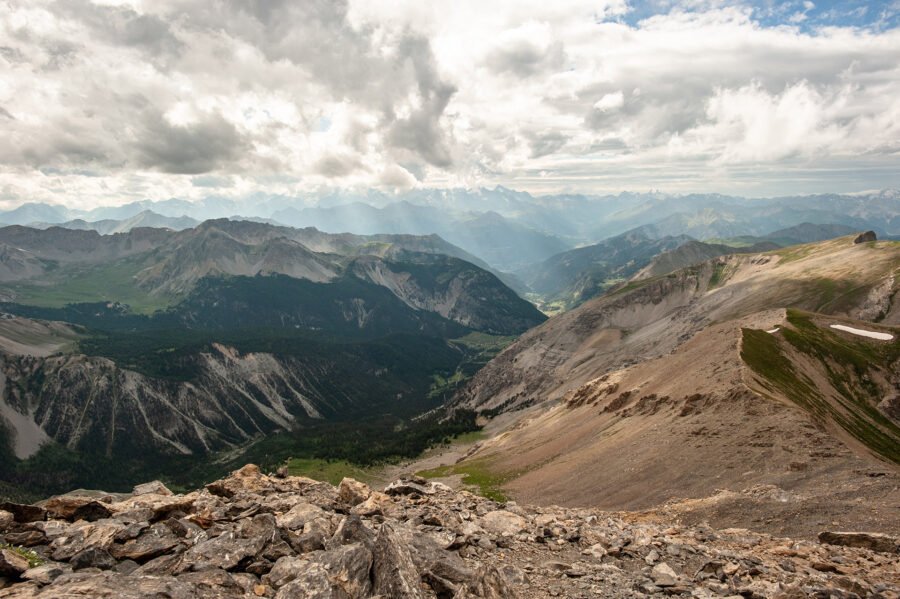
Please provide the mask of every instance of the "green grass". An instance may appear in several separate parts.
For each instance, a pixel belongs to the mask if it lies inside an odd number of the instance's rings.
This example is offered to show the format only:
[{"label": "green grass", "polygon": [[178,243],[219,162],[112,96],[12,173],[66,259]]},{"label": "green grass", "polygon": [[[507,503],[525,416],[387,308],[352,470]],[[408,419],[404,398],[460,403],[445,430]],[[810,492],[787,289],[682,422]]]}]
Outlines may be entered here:
[{"label": "green grass", "polygon": [[460,338],[454,339],[451,342],[465,347],[471,350],[498,353],[516,339],[516,336],[512,336],[494,335],[481,332],[473,331]]},{"label": "green grass", "polygon": [[814,243],[812,244],[807,244],[791,246],[770,252],[781,257],[779,264],[783,264],[803,259],[810,255],[816,249],[822,245]]},{"label": "green grass", "polygon": [[727,280],[726,265],[722,263],[717,263],[711,276],[708,287],[711,289],[723,285]]},{"label": "green grass", "polygon": [[520,473],[509,473],[499,474],[492,470],[486,459],[478,459],[422,471],[418,473],[422,477],[430,479],[458,475],[462,476],[462,484],[475,487],[477,493],[489,499],[499,502],[505,502],[509,499],[502,490],[502,485],[518,477]]},{"label": "green grass", "polygon": [[292,476],[303,476],[336,485],[346,476],[362,482],[367,482],[373,478],[368,469],[352,464],[344,459],[335,461],[310,458],[291,458],[288,463],[288,473]]},{"label": "green grass", "polygon": [[433,374],[434,381],[428,393],[429,399],[437,398],[454,390],[463,382],[468,379],[463,372],[457,370],[449,377],[445,377],[439,374]]},{"label": "green grass", "polygon": [[46,562],[41,556],[34,551],[26,548],[3,543],[0,543],[0,549],[8,550],[13,552],[27,560],[30,568],[34,568],[42,565]]},{"label": "green grass", "polygon": [[[748,366],[767,380],[772,391],[778,389],[789,399],[821,421],[833,421],[875,452],[900,464],[900,428],[878,410],[877,405],[884,394],[872,377],[876,371],[888,372],[900,357],[900,342],[882,343],[859,339],[852,339],[816,325],[810,314],[795,310],[788,310],[788,326],[782,329],[779,335],[772,335],[760,330],[743,329],[742,358]],[[838,391],[840,408],[828,401],[810,380],[798,373],[788,354],[788,349],[803,354],[820,366],[834,389]]]},{"label": "green grass", "polygon": [[451,439],[451,444],[456,445],[462,445],[471,444],[486,439],[487,437],[486,433],[482,430],[477,430],[475,431],[471,431],[457,435]]},{"label": "green grass", "polygon": [[15,295],[15,301],[19,303],[51,308],[60,308],[72,303],[86,303],[102,301],[117,301],[130,306],[134,313],[149,314],[157,310],[164,309],[172,304],[173,298],[154,297],[138,287],[134,278],[141,268],[139,263],[129,258],[119,261],[98,266],[84,267],[72,267],[59,272],[48,278],[48,284],[38,284],[30,283],[10,284],[3,286]]}]

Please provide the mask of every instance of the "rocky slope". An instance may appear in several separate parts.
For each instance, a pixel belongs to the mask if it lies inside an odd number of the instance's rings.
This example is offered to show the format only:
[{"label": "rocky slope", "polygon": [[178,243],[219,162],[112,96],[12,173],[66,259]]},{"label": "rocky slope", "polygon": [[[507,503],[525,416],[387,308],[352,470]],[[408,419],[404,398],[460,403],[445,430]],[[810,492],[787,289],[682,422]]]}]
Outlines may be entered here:
[{"label": "rocky slope", "polygon": [[740,253],[759,253],[778,249],[780,245],[770,242],[757,242],[750,246],[738,248],[726,245],[700,242],[695,240],[690,240],[673,249],[665,251],[654,257],[649,263],[634,274],[633,279],[639,280],[657,277],[711,260],[721,256]]},{"label": "rocky slope", "polygon": [[74,494],[52,498],[37,506],[0,504],[0,536],[9,544],[0,549],[0,598],[11,599],[93,596],[114,598],[287,597],[354,599],[367,597],[440,598],[632,597],[686,595],[704,598],[732,596],[786,599],[805,597],[896,597],[900,592],[900,558],[897,539],[886,535],[824,532],[819,543],[772,537],[739,529],[718,530],[663,521],[652,514],[616,514],[587,510],[532,507],[500,503],[423,480],[399,480],[380,492],[347,478],[337,488],[305,478],[265,476],[254,466],[247,466],[188,495],[174,495],[159,482],[138,486],[130,495]]},{"label": "rocky slope", "polygon": [[[769,254],[725,257],[670,275],[632,283],[620,291],[564,314],[527,333],[484,368],[456,398],[460,403],[490,415],[541,403],[505,432],[481,444],[455,471],[484,471],[513,497],[529,502],[622,509],[647,509],[667,505],[685,519],[807,536],[819,521],[836,521],[844,525],[896,529],[900,518],[896,489],[900,476],[900,421],[896,411],[900,348],[898,322],[896,273],[900,263],[900,244],[882,242],[854,244],[851,237]],[[864,338],[830,328],[833,324],[860,328],[887,336],[887,340]],[[861,503],[872,509],[855,509]]]},{"label": "rocky slope", "polygon": [[744,317],[765,310],[793,307],[831,315],[841,315],[888,324],[900,324],[900,302],[896,301],[900,263],[900,242],[881,241],[869,244],[853,244],[853,236],[759,254],[726,256],[659,277],[632,282],[528,331],[483,369],[456,397],[457,404],[484,411],[501,410],[554,400],[602,374],[647,359],[663,356],[712,323]]}]

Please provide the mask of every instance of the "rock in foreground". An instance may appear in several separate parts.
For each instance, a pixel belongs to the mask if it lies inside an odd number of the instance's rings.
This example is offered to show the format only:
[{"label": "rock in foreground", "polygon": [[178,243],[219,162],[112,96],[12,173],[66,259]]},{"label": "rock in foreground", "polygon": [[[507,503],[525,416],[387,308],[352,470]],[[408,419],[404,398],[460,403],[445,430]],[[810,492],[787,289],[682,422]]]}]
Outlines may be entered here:
[{"label": "rock in foreground", "polygon": [[0,598],[106,597],[110,598],[167,597],[245,597],[354,599],[375,596],[396,598],[629,597],[682,595],[696,597],[897,597],[900,592],[900,557],[896,553],[775,538],[742,530],[672,526],[641,516],[572,509],[523,507],[511,502],[504,504],[421,480],[398,481],[386,495],[348,478],[338,487],[300,477],[268,477],[251,464],[197,492],[175,496],[161,484],[141,485],[130,497],[58,497],[36,510],[10,505],[0,523],[0,542],[13,546],[3,550],[4,569],[0,573]]}]

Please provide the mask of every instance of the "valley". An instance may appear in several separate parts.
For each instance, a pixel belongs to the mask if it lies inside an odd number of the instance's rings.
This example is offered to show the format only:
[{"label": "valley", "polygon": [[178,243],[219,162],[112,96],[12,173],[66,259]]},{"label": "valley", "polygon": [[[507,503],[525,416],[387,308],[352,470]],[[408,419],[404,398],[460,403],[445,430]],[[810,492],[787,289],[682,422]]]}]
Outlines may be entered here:
[{"label": "valley", "polygon": [[[0,229],[0,241],[29,256],[35,270],[10,270],[2,282],[3,410],[3,481],[39,495],[81,486],[124,487],[151,475],[190,485],[227,470],[227,463],[254,455],[264,464],[276,464],[290,457],[348,459],[364,464],[418,453],[443,437],[475,427],[465,416],[443,423],[437,415],[403,433],[413,418],[441,407],[446,397],[518,334],[546,318],[489,272],[463,259],[467,254],[436,237],[332,235],[242,221],[210,221],[183,231],[138,228],[108,235],[79,230],[15,227]],[[345,445],[333,443],[334,435],[345,436]]]}]

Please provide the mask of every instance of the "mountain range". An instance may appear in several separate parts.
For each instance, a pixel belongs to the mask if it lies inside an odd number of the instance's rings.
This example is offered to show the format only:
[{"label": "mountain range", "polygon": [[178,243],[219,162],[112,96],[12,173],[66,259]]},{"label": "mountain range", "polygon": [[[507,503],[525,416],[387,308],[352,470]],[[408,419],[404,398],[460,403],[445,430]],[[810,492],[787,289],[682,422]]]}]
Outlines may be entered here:
[{"label": "mountain range", "polygon": [[[447,472],[480,477],[507,495],[532,502],[611,509],[662,509],[676,517],[808,536],[814,514],[890,529],[900,438],[897,399],[900,243],[876,239],[879,232],[893,232],[897,196],[888,193],[779,200],[625,194],[609,198],[535,197],[502,189],[357,198],[337,195],[300,208],[287,197],[264,201],[248,219],[233,216],[248,205],[227,201],[147,203],[83,215],[53,225],[48,207],[25,207],[8,219],[35,219],[0,228],[0,350],[3,372],[0,487],[43,494],[74,486],[122,487],[154,475],[184,485],[202,482],[249,458],[271,465],[293,456],[368,464],[415,455],[452,435],[482,427],[493,432]],[[858,496],[878,510],[862,516],[851,509]],[[857,237],[862,224],[879,230]],[[220,217],[195,222],[209,210]]]},{"label": "mountain range", "polygon": [[[399,194],[388,194],[370,190],[360,193],[337,191],[303,195],[297,197],[254,195],[241,198],[208,197],[198,200],[139,201],[120,206],[75,210],[57,205],[30,203],[0,213],[0,223],[45,226],[79,219],[91,224],[109,220],[127,221],[147,211],[173,219],[189,218],[198,221],[234,217],[304,227],[313,226],[330,233],[374,234],[379,233],[436,234],[476,256],[501,272],[525,269],[563,251],[595,243],[642,226],[651,238],[684,235],[702,241],[766,235],[777,230],[806,223],[818,225],[839,223],[860,230],[873,229],[878,235],[900,235],[900,192],[889,190],[851,195],[830,194],[768,198],[746,198],[716,194],[673,195],[657,193],[627,193],[599,196],[565,194],[540,196],[498,187],[491,189],[421,189]],[[162,221],[157,217],[142,217],[176,229],[187,225],[190,221]]]},{"label": "mountain range", "polygon": [[435,236],[331,234],[253,222],[219,219],[182,230],[141,227],[106,235],[90,230],[12,226],[0,229],[0,290],[5,330],[0,332],[4,371],[2,435],[13,454],[1,475],[39,487],[30,464],[40,463],[46,471],[51,439],[81,465],[115,462],[120,481],[137,475],[153,454],[161,467],[176,468],[165,462],[235,449],[274,433],[314,429],[330,422],[379,421],[388,430],[404,420],[440,405],[444,396],[510,339],[547,318],[488,271],[465,259],[480,260]]}]

